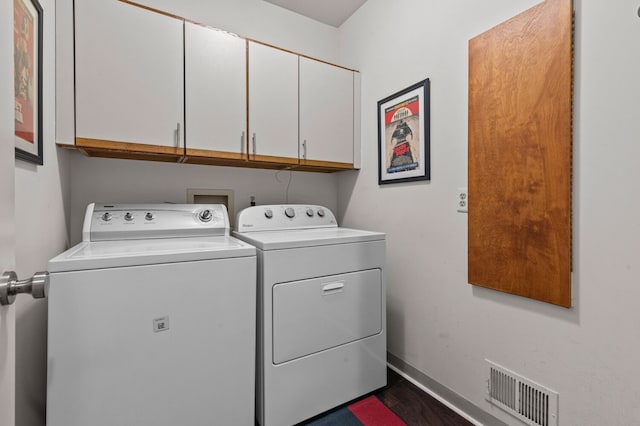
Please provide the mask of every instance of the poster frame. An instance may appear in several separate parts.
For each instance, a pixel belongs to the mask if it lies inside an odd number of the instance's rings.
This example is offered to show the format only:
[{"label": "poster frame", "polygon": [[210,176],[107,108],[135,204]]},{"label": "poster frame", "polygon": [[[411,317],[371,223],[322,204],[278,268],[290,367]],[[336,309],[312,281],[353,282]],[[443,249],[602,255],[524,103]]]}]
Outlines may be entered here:
[{"label": "poster frame", "polygon": [[[418,181],[431,179],[430,161],[430,80],[427,78],[381,100],[377,102],[378,130],[378,185],[394,183]],[[399,162],[404,164],[393,166],[394,156],[402,151],[405,158]],[[398,117],[414,117],[418,115],[417,120],[412,121],[413,129],[402,118],[394,119]],[[407,158],[411,159],[407,164]],[[400,113],[403,108],[404,114]]]},{"label": "poster frame", "polygon": [[[15,158],[43,166],[43,130],[42,126],[43,94],[42,84],[43,76],[43,10],[38,0],[14,0],[14,81],[15,113],[14,124]],[[20,128],[24,121],[23,105],[27,105],[30,114],[29,123],[26,127]],[[20,78],[25,89],[19,90]],[[24,26],[28,32],[26,37],[20,38],[25,32]],[[18,22],[21,15],[23,19]],[[24,93],[29,93],[25,98]]]}]

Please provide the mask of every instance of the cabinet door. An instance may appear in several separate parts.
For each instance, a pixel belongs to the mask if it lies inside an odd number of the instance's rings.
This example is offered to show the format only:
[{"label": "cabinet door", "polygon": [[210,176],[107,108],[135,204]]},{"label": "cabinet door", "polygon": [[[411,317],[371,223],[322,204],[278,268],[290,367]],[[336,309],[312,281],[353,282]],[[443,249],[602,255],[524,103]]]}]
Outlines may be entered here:
[{"label": "cabinet door", "polygon": [[186,147],[188,156],[241,159],[246,155],[246,40],[221,31],[190,23],[185,23],[185,67]]},{"label": "cabinet door", "polygon": [[298,56],[294,54],[249,41],[249,112],[250,160],[297,164],[298,160]]},{"label": "cabinet door", "polygon": [[181,154],[183,150],[184,109],[183,82],[183,21],[116,1],[92,0],[75,1],[76,109],[76,142],[78,146],[111,147],[116,149]]},{"label": "cabinet door", "polygon": [[349,70],[307,58],[300,57],[300,127],[301,163],[311,165],[322,165],[322,163],[340,163],[332,166],[349,168],[353,167],[354,157],[354,72]]}]

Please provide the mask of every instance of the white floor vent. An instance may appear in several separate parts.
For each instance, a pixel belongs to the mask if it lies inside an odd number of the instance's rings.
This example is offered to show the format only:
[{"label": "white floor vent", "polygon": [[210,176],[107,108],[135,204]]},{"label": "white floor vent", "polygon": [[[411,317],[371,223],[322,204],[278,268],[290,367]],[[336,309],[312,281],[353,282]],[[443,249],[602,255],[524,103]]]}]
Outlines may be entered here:
[{"label": "white floor vent", "polygon": [[501,408],[526,423],[533,426],[558,426],[558,393],[546,388],[488,360],[486,360],[489,365],[488,392],[487,400],[494,405]]}]

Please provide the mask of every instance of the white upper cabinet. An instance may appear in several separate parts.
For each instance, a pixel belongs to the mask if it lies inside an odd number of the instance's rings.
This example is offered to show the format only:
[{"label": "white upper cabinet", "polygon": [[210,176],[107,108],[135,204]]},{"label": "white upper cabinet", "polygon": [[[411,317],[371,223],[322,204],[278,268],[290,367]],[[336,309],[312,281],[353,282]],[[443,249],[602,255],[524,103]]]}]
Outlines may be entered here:
[{"label": "white upper cabinet", "polygon": [[[250,158],[262,161],[272,161],[298,163],[298,55],[249,41],[249,85],[248,89],[249,117],[249,136]],[[278,157],[277,160],[263,157]]]},{"label": "white upper cabinet", "polygon": [[[246,40],[222,31],[187,22],[185,26],[185,77],[186,139],[187,155],[214,155],[219,157],[240,158],[246,154]],[[208,152],[199,152],[195,150],[204,150]]]},{"label": "white upper cabinet", "polygon": [[300,170],[325,171],[360,168],[360,101],[359,76],[357,72],[191,22],[162,12],[114,0],[56,0],[56,39],[56,142],[75,146],[87,155],[254,167],[296,167]]},{"label": "white upper cabinet", "polygon": [[76,137],[113,142],[125,142],[172,147],[177,151],[184,144],[184,108],[183,21],[116,1],[94,0],[75,1],[76,117]]},{"label": "white upper cabinet", "polygon": [[299,86],[300,94],[300,143],[301,161],[314,161],[335,162],[353,164],[354,160],[354,72],[349,70],[300,56]]}]

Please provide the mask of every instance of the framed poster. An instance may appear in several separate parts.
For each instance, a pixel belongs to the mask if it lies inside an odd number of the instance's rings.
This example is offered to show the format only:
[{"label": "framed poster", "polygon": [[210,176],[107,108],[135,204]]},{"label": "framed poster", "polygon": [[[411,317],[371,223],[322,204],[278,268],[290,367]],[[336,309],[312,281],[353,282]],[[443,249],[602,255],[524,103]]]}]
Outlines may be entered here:
[{"label": "framed poster", "polygon": [[15,152],[16,158],[38,164],[43,165],[42,132],[42,9],[37,0],[14,0],[14,85],[15,107]]},{"label": "framed poster", "polygon": [[425,79],[378,102],[378,147],[379,169],[379,184],[383,184],[423,180],[430,180],[430,142],[429,138],[430,128],[429,120],[430,114],[430,104],[429,79]]}]

